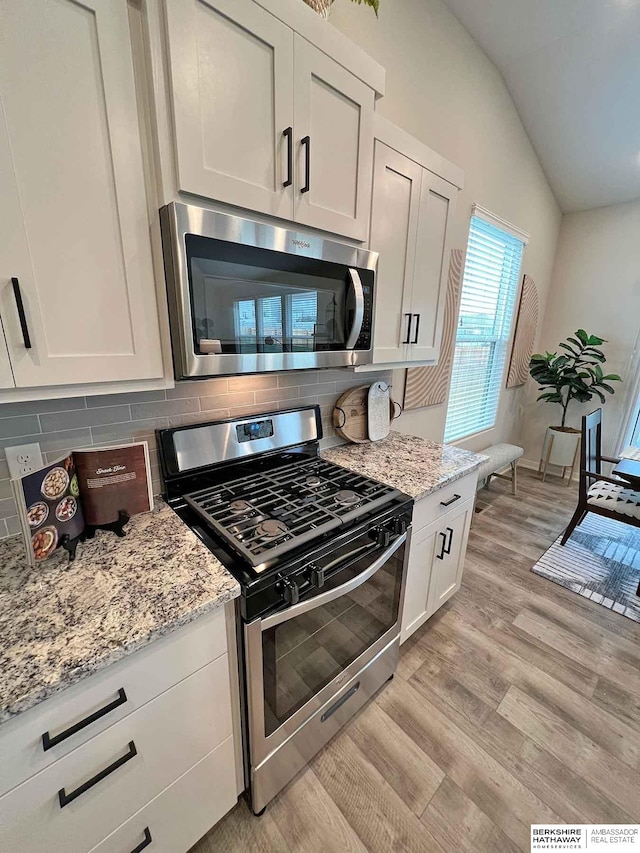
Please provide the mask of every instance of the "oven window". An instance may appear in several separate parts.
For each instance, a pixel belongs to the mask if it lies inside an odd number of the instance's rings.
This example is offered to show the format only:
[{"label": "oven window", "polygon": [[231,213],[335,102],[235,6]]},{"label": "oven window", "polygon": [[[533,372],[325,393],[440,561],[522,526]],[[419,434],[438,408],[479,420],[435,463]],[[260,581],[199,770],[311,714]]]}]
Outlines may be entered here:
[{"label": "oven window", "polygon": [[[262,633],[265,733],[267,737],[389,630],[397,622],[403,569],[404,549],[402,545],[377,573],[354,591]],[[334,575],[322,591],[344,583],[365,570],[378,555],[374,552]]]},{"label": "oven window", "polygon": [[[332,351],[344,350],[355,315],[355,304],[344,266],[322,260],[187,235],[186,242],[189,272],[194,347],[196,354],[243,354]],[[361,276],[370,287],[372,272],[363,269]]]}]

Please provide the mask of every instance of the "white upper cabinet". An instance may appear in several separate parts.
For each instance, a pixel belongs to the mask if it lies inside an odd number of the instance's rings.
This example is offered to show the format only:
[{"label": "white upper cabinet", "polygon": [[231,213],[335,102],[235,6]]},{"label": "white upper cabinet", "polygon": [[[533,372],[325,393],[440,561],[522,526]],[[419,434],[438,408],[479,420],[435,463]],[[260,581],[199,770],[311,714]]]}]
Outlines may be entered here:
[{"label": "white upper cabinet", "polygon": [[[303,28],[321,23],[302,3],[292,8],[292,25],[252,0],[165,0],[164,6],[177,173],[177,190],[364,241],[368,235],[373,147],[374,89],[344,66],[345,38],[336,31],[326,35],[341,57],[340,63],[295,31],[301,13]],[[369,72],[374,64],[354,49],[354,63]],[[318,34],[313,27],[307,35],[324,35],[325,25]]]},{"label": "white upper cabinet", "polygon": [[288,148],[293,145],[293,31],[253,2],[244,0],[168,0],[166,9],[179,190],[289,219],[293,217],[293,192],[288,167]]},{"label": "white upper cabinet", "polygon": [[16,386],[21,387],[156,378],[163,374],[138,120],[129,37],[127,0],[3,0],[0,27],[4,35],[0,61],[0,309]]},{"label": "white upper cabinet", "polygon": [[450,252],[450,234],[458,191],[463,182],[462,172],[418,141],[376,114],[375,119],[375,156],[371,213],[370,248],[380,254],[376,283],[374,339],[374,364],[363,369],[378,369],[379,365],[399,366],[437,363],[440,351]]},{"label": "white upper cabinet", "polygon": [[409,330],[412,320],[411,287],[416,251],[416,242],[413,236],[417,233],[422,173],[422,167],[380,142],[375,142],[374,176],[370,244],[379,255],[376,283],[376,310],[374,340],[374,358],[376,362],[386,363],[404,362],[407,357]]},{"label": "white upper cabinet", "polygon": [[408,351],[409,361],[438,361],[440,350],[451,244],[449,227],[455,208],[458,189],[425,169],[421,169],[422,174],[415,258],[412,280],[411,299],[412,325]]},{"label": "white upper cabinet", "polygon": [[294,113],[297,153],[297,175],[294,219],[300,223],[360,240],[367,239],[371,194],[371,174],[373,154],[374,91],[304,39],[295,35],[295,106]]}]

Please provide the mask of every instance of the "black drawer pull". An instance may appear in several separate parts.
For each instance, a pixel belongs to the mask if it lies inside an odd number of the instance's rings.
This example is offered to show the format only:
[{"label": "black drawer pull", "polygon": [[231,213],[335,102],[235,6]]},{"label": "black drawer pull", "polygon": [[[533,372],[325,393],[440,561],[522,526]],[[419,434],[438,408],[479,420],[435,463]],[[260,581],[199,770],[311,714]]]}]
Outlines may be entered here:
[{"label": "black drawer pull", "polygon": [[283,183],[283,187],[288,187],[292,185],[293,181],[293,142],[292,138],[293,132],[293,128],[290,126],[283,131],[283,135],[287,141],[287,178]]},{"label": "black drawer pull", "polygon": [[152,841],[152,837],[148,826],[144,830],[144,840],[131,851],[131,853],[141,853]]},{"label": "black drawer pull", "polygon": [[440,531],[439,534],[442,538],[441,548],[440,553],[436,555],[436,559],[443,560],[446,552],[446,547],[447,537],[446,533]]},{"label": "black drawer pull", "polygon": [[30,349],[32,346],[29,333],[19,282],[18,277],[13,277],[11,278],[17,310],[22,333],[24,346],[26,349]]},{"label": "black drawer pull", "polygon": [[299,192],[306,193],[310,191],[310,136],[306,136],[301,140],[301,144],[306,147],[305,168],[305,183]]},{"label": "black drawer pull", "polygon": [[93,777],[68,794],[63,787],[58,792],[60,807],[63,808],[93,787],[136,756],[137,750],[134,741],[130,741],[128,745],[128,749],[127,753],[119,758],[110,765],[98,773]]},{"label": "black drawer pull", "polygon": [[444,552],[446,554],[450,554],[451,552],[453,536],[453,530],[451,527],[447,527],[446,530],[449,535],[448,543],[449,544],[445,545]]},{"label": "black drawer pull", "polygon": [[441,500],[440,505],[447,507],[449,506],[461,498],[462,497],[458,494],[454,494],[454,496],[448,501],[442,501]]},{"label": "black drawer pull", "polygon": [[103,707],[67,729],[52,737],[48,731],[42,735],[43,750],[46,751],[62,742],[72,736],[99,719],[127,702],[127,697],[124,688],[120,688],[118,692],[118,698]]}]

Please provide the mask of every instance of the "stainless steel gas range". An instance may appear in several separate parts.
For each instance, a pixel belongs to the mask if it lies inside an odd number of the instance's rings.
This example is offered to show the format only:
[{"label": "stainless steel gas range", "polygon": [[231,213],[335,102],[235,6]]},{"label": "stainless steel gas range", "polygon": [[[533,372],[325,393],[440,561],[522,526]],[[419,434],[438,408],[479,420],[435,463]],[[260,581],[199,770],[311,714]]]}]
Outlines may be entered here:
[{"label": "stainless steel gas range", "polygon": [[257,814],[340,728],[394,674],[399,654],[400,626],[413,500],[389,487],[319,458],[319,441],[322,436],[319,408],[307,408],[157,432],[167,501],[240,582],[242,592],[238,602],[239,656],[242,661],[246,780],[253,812]]}]

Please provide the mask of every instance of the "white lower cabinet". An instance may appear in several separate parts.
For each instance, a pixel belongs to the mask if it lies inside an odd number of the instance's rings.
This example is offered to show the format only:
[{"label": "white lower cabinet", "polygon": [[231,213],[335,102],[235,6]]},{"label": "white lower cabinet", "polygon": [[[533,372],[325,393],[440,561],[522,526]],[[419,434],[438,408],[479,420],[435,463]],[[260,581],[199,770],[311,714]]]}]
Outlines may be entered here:
[{"label": "white lower cabinet", "polygon": [[190,849],[236,802],[235,792],[228,784],[228,777],[234,766],[234,751],[233,742],[230,738],[225,741],[92,850],[91,853],[131,853],[149,848],[150,853],[176,853]]},{"label": "white lower cabinet", "polygon": [[[402,643],[432,616],[460,587],[464,565],[468,536],[474,509],[475,498],[468,497],[461,503],[456,503],[443,515],[412,531],[402,620],[401,637]],[[414,512],[414,525],[417,517],[424,521],[424,514]],[[476,474],[471,476],[475,485]],[[421,508],[419,500],[415,509]],[[439,511],[434,506],[432,513]]]},{"label": "white lower cabinet", "polygon": [[[230,661],[226,643],[225,612],[220,609],[158,641],[159,654],[151,655],[154,644],[87,680],[84,692],[81,683],[44,703],[45,713],[38,706],[0,728],[0,746],[7,746],[15,771],[5,775],[5,794],[0,797],[0,850],[15,853],[49,853],[54,849],[70,853],[87,853],[95,848],[126,853],[146,848],[171,853],[185,853],[237,801],[236,754],[237,708],[231,697]],[[43,749],[43,725],[84,723],[87,711],[103,707],[114,686],[123,684],[126,701],[115,700],[116,708],[67,739],[65,730],[47,730],[52,737],[65,734],[62,753]],[[66,693],[75,693],[76,720]]]}]

